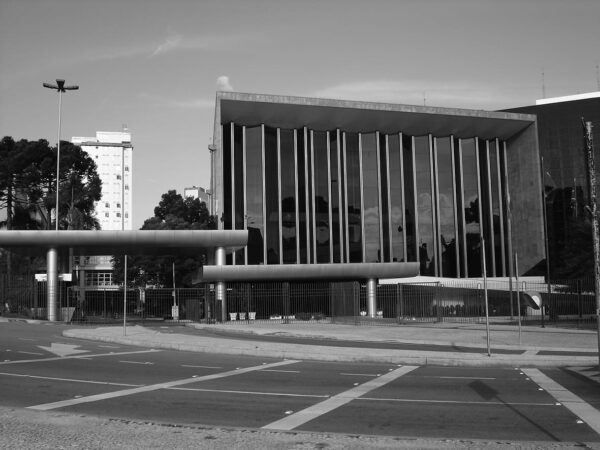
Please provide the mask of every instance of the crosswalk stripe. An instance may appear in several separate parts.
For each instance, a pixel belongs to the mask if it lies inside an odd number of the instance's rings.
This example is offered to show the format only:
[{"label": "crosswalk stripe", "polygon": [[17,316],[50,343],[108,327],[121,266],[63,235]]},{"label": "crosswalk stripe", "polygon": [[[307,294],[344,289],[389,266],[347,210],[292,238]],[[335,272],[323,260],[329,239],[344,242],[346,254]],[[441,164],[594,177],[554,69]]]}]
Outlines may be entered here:
[{"label": "crosswalk stripe", "polygon": [[342,406],[357,398],[402,376],[419,367],[417,366],[404,366],[375,378],[346,391],[333,396],[325,401],[316,404],[298,412],[271,423],[262,427],[263,429],[282,430],[291,430],[318,417]]},{"label": "crosswalk stripe", "polygon": [[282,366],[299,362],[295,360],[286,360],[286,361],[238,369],[199,377],[194,377],[151,385],[94,395],[78,398],[55,402],[37,405],[28,407],[28,409],[39,410],[45,411],[84,403],[88,403],[97,401],[163,389],[204,381],[212,380],[245,373],[261,370],[265,368]]},{"label": "crosswalk stripe", "polygon": [[543,373],[539,369],[529,368],[520,369],[532,380],[551,395],[559,402],[581,419],[597,433],[600,434],[600,411],[596,409],[582,399],[559,384]]}]

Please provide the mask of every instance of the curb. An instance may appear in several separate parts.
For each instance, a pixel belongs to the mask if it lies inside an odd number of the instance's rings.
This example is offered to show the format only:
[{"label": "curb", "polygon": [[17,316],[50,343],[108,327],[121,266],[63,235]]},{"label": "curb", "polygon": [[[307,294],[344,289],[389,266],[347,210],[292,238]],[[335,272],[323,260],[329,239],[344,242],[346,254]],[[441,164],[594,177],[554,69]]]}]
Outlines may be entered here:
[{"label": "curb", "polygon": [[135,330],[131,330],[132,336],[117,336],[110,334],[95,333],[88,330],[64,330],[62,336],[143,347],[195,352],[264,357],[283,359],[294,359],[339,362],[360,362],[473,367],[554,367],[596,365],[597,357],[577,356],[567,356],[505,355],[496,355],[488,356],[484,353],[461,353],[458,357],[442,352],[435,352],[377,349],[360,349],[349,347],[338,347],[296,344],[267,343],[258,341],[238,340],[229,339],[225,342],[217,338],[202,338],[201,342],[185,342],[184,335],[165,334]]}]

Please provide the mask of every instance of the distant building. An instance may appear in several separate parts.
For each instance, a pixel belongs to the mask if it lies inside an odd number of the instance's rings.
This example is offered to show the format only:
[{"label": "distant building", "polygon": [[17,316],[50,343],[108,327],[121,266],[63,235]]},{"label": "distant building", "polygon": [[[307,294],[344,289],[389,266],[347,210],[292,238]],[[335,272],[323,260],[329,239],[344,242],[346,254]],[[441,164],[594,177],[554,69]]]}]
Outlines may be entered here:
[{"label": "distant building", "polygon": [[192,186],[194,187],[188,187],[184,188],[184,198],[191,197],[195,199],[198,198],[202,202],[206,203],[207,208],[210,202],[210,191],[202,187]]},{"label": "distant building", "polygon": [[[93,158],[97,166],[97,171],[102,182],[102,197],[96,204],[95,211],[102,230],[133,230],[132,205],[133,160],[133,147],[131,141],[131,134],[127,129],[117,132],[110,132],[98,131],[95,137],[72,137],[72,143],[78,145]],[[79,286],[88,289],[117,289],[112,280],[112,272],[111,255],[105,256],[95,256],[75,257],[73,263],[79,279]]]},{"label": "distant building", "polygon": [[131,134],[127,130],[119,132],[97,132],[95,138],[89,137],[73,137],[72,142],[79,146],[93,158],[96,163],[98,173],[102,182],[102,197],[96,205],[96,214],[102,230],[132,230],[132,205],[133,149],[131,142]]},{"label": "distant building", "polygon": [[[593,138],[597,156],[600,139],[600,91],[585,94],[537,100],[535,105],[515,108],[506,111],[536,115],[540,155],[544,170],[543,184],[546,201],[550,262],[552,274],[564,264],[564,250],[571,251],[574,244],[572,238],[574,223],[580,222],[588,217],[584,207],[590,204],[590,182],[587,164],[587,157],[582,120],[593,122]],[[600,192],[600,165],[596,159],[596,167],[597,192]]]}]

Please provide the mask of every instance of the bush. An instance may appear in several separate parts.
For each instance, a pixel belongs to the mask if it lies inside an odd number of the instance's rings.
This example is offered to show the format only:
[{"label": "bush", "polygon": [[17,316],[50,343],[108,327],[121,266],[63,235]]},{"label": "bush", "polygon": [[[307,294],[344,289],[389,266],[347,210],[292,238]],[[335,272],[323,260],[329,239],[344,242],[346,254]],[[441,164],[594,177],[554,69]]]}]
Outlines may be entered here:
[{"label": "bush", "polygon": [[312,319],[312,314],[310,313],[300,312],[296,314],[295,315],[296,319],[298,320],[307,321]]}]

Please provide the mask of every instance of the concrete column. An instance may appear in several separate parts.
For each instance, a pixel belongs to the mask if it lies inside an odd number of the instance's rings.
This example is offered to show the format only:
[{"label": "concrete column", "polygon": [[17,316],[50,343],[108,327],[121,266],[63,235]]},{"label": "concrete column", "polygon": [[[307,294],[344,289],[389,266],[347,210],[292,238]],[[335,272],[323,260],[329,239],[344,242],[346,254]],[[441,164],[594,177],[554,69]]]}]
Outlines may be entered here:
[{"label": "concrete column", "polygon": [[58,299],[59,295],[58,290],[59,285],[58,280],[58,253],[56,248],[49,248],[47,254],[47,320],[51,322],[57,321],[58,303]]},{"label": "concrete column", "polygon": [[[224,323],[227,319],[226,296],[226,286],[224,282],[220,281],[216,283],[216,298],[217,302],[221,304],[221,319]],[[226,261],[225,254],[225,249],[222,247],[217,247],[215,251],[215,261],[217,266],[221,266],[225,265]]]},{"label": "concrete column", "polygon": [[368,316],[372,318],[376,318],[376,295],[377,279],[369,279],[367,282],[367,302]]}]

